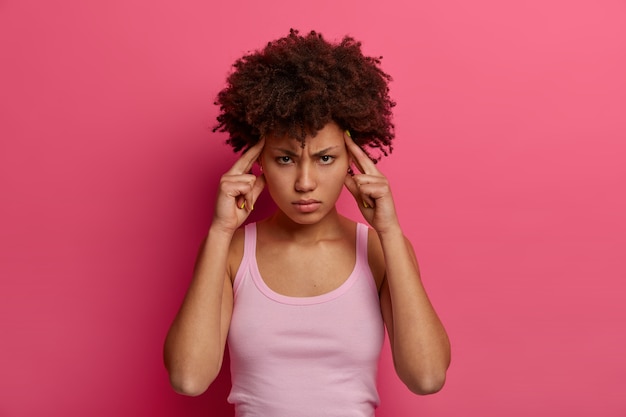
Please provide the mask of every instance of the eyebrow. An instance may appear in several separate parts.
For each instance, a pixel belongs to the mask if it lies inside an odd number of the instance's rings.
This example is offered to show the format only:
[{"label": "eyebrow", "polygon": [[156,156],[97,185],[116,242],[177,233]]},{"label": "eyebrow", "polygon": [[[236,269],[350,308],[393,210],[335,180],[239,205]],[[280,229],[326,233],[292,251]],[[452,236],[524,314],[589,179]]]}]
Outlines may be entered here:
[{"label": "eyebrow", "polygon": [[328,147],[319,151],[314,154],[314,156],[320,156],[324,155],[337,148],[339,148],[341,147],[337,145],[335,146]]},{"label": "eyebrow", "polygon": [[[289,156],[298,156],[298,154],[293,151],[289,149],[276,147],[272,147],[273,150],[281,152]],[[332,150],[341,147],[337,145],[335,146],[331,146],[321,150],[312,155],[314,156],[322,156],[326,154]]]}]

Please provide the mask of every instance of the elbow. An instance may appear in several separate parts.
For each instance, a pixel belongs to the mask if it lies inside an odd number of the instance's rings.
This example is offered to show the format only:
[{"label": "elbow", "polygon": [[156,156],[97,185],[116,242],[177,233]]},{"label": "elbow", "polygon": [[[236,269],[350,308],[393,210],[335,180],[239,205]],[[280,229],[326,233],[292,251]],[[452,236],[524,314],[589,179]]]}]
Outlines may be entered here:
[{"label": "elbow", "polygon": [[429,395],[437,393],[445,386],[446,375],[445,371],[440,373],[434,373],[430,375],[408,378],[401,378],[409,390],[415,394],[420,395]]},{"label": "elbow", "polygon": [[176,393],[188,396],[199,396],[205,392],[213,381],[214,378],[205,378],[190,373],[180,372],[170,372],[170,384]]},{"label": "elbow", "polygon": [[176,393],[188,396],[198,396],[204,393],[217,377],[221,368],[220,364],[214,367],[208,366],[202,366],[201,364],[183,363],[179,361],[167,360],[172,358],[166,358],[165,364],[169,377],[170,384],[172,388]]},{"label": "elbow", "polygon": [[401,380],[412,393],[419,395],[429,395],[434,394],[442,390],[446,382],[447,372],[450,365],[450,354],[449,343],[446,348],[436,355],[430,355],[417,358],[412,354],[412,360],[397,360],[394,355],[394,363],[397,374]]},{"label": "elbow", "polygon": [[416,365],[400,367],[396,366],[396,372],[400,379],[412,393],[419,395],[428,395],[437,393],[444,387],[446,380],[446,376],[448,365],[444,363],[439,365],[433,364],[426,367]]},{"label": "elbow", "polygon": [[204,386],[200,384],[197,384],[192,381],[177,381],[171,380],[170,382],[172,387],[175,392],[182,395],[195,397],[200,395],[205,392],[208,386]]},{"label": "elbow", "polygon": [[195,355],[176,353],[166,344],[164,351],[164,364],[168,374],[171,387],[176,393],[188,396],[198,396],[204,393],[217,377],[221,369],[221,357],[213,363],[193,359]]}]

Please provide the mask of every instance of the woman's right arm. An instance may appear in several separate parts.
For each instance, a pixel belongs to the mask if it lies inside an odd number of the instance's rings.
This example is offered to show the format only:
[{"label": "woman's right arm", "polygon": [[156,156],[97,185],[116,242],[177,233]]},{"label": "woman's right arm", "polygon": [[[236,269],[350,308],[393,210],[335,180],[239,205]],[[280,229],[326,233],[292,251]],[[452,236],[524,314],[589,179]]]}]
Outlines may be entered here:
[{"label": "woman's right arm", "polygon": [[233,294],[231,277],[237,271],[231,271],[229,259],[234,249],[233,238],[236,231],[245,221],[264,186],[264,178],[248,173],[263,148],[263,139],[257,144],[248,150],[221,179],[213,220],[207,236],[199,252],[192,281],[182,304],[169,330],[164,347],[164,362],[169,374],[171,384],[175,391],[187,395],[198,395],[204,392],[217,376],[221,368],[233,305]]}]

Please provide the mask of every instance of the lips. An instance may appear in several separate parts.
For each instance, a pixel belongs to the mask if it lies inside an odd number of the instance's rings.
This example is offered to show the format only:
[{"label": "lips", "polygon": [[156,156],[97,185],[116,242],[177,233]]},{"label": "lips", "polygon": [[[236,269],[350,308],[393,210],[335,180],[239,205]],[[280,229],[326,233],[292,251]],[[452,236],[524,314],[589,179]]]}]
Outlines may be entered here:
[{"label": "lips", "polygon": [[297,210],[304,213],[308,213],[312,212],[316,210],[321,206],[321,202],[317,200],[309,199],[307,200],[299,200],[292,203],[296,209]]}]

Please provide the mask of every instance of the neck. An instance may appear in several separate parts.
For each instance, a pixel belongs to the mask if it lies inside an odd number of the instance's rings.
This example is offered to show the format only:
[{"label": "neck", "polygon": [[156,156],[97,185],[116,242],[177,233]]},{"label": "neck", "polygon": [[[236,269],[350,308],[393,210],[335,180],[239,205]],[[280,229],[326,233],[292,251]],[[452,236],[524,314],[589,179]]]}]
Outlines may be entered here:
[{"label": "neck", "polygon": [[334,239],[340,234],[341,227],[347,219],[340,215],[335,208],[322,219],[318,222],[310,224],[303,224],[297,223],[292,220],[281,211],[278,210],[271,216],[267,220],[268,225],[273,229],[272,233],[276,238],[283,239],[288,239],[296,242],[307,243],[312,243],[324,240]]}]

